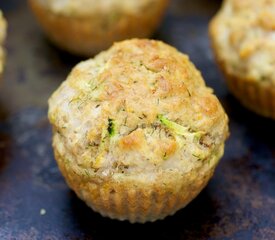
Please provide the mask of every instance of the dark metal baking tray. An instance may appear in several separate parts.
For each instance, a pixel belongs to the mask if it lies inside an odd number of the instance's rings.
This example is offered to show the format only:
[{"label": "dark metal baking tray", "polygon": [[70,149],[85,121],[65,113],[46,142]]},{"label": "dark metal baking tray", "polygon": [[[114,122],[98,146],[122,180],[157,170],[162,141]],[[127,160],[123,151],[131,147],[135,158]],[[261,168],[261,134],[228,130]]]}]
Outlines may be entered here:
[{"label": "dark metal baking tray", "polygon": [[154,239],[209,239],[213,240],[228,239],[263,239],[270,240],[275,239],[275,145],[274,141],[275,125],[273,121],[258,116],[241,107],[235,99],[228,93],[223,80],[214,62],[208,39],[207,23],[219,7],[221,1],[191,0],[173,0],[163,23],[157,32],[155,37],[175,46],[180,50],[189,54],[191,58],[202,72],[208,85],[214,88],[216,93],[224,106],[230,118],[231,135],[226,146],[225,154],[213,178],[209,184],[193,202],[173,216],[157,222],[143,225],[106,219],[86,207],[66,185],[54,161],[51,146],[51,130],[47,120],[47,100],[50,95],[61,83],[74,65],[81,60],[58,50],[47,41],[29,10],[24,0],[0,0],[0,6],[4,11],[9,23],[9,32],[7,42],[7,63],[0,89],[0,239]]}]

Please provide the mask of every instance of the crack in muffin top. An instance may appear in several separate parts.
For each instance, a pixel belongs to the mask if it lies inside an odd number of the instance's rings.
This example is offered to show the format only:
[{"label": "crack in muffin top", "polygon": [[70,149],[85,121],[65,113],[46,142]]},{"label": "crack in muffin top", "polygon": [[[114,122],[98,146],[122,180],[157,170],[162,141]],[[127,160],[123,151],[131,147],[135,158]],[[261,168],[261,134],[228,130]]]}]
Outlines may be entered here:
[{"label": "crack in muffin top", "polygon": [[114,44],[110,49],[98,55],[94,58],[80,63],[72,71],[68,78],[52,96],[49,101],[49,118],[54,130],[54,145],[59,154],[70,163],[74,163],[83,168],[108,174],[112,172],[149,172],[158,169],[177,169],[184,172],[205,164],[218,154],[228,134],[228,119],[222,107],[210,88],[206,87],[201,75],[186,55],[180,53],[174,48],[159,41],[133,39]]}]

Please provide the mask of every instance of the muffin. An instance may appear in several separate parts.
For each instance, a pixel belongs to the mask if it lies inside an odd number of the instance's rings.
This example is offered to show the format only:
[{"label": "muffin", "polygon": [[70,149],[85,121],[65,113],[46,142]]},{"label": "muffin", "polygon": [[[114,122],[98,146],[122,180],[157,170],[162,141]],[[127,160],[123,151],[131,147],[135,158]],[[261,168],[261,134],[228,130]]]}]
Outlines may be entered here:
[{"label": "muffin", "polygon": [[169,0],[77,0],[69,0],[65,1],[61,0],[29,0],[30,5],[38,20],[48,36],[50,40],[62,49],[77,55],[90,56],[111,46],[113,42],[135,37],[147,37],[151,36],[158,26],[163,16]]},{"label": "muffin", "polygon": [[174,48],[159,41],[133,39],[114,44],[109,50],[101,53],[94,58],[80,63],[72,71],[67,79],[49,99],[49,119],[53,127],[53,148],[58,165],[70,188],[74,190],[78,197],[94,210],[104,216],[116,219],[142,223],[162,219],[187,205],[206,185],[213,174],[215,168],[224,151],[224,143],[228,135],[228,119],[221,105],[210,88],[206,87],[201,75],[186,55],[180,53]]},{"label": "muffin", "polygon": [[3,72],[4,66],[5,55],[3,47],[4,42],[6,35],[6,29],[7,25],[2,13],[0,9],[0,79],[1,77]]},{"label": "muffin", "polygon": [[228,0],[223,3],[222,8],[210,23],[210,36],[217,61],[226,78],[227,84],[230,90],[243,105],[253,111],[264,116],[275,119],[275,26],[275,0],[241,0]]}]

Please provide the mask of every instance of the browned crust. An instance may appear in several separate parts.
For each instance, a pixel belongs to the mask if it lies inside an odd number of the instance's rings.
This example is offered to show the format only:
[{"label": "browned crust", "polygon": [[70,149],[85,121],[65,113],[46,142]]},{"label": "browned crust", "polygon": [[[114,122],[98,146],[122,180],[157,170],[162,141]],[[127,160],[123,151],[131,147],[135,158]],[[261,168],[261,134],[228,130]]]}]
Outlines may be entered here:
[{"label": "browned crust", "polygon": [[[55,148],[55,156],[60,170],[71,189],[74,190],[78,197],[84,201],[91,208],[102,215],[113,219],[124,220],[128,220],[132,223],[138,222],[143,223],[150,221],[152,222],[166,217],[173,214],[180,209],[184,207],[197,196],[206,185],[213,174],[217,161],[211,167],[203,169],[195,169],[185,174],[179,174],[172,172],[163,172],[156,181],[143,183],[133,180],[123,177],[117,181],[113,178],[102,179],[97,176],[89,176],[86,180],[78,170],[67,165],[66,161]],[[223,155],[223,144],[220,148],[220,155]]]},{"label": "browned crust", "polygon": [[219,57],[216,44],[215,45],[216,26],[216,17],[210,22],[209,29],[209,33],[212,47],[214,54],[215,59],[224,76],[225,76],[226,83],[231,93],[240,101],[242,105],[254,112],[263,116],[275,119],[275,89],[272,85],[264,83],[259,82],[254,80],[236,76],[229,73],[226,68],[226,63],[222,60]]},{"label": "browned crust", "polygon": [[111,46],[113,42],[136,37],[143,38],[148,37],[153,33],[160,23],[169,0],[160,0],[156,7],[147,14],[140,13],[138,16],[130,15],[124,15],[115,26],[110,28],[107,30],[102,30],[102,23],[106,17],[106,16],[98,14],[93,16],[82,17],[66,16],[54,13],[43,6],[36,0],[29,0],[29,3],[40,24],[52,42],[62,49],[77,55],[91,56]]}]

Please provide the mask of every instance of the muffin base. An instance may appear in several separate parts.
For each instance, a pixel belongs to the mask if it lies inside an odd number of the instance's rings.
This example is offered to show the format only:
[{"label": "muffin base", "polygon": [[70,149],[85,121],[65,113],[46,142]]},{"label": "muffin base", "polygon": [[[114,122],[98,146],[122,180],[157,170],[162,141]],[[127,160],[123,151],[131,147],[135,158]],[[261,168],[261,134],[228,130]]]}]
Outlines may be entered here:
[{"label": "muffin base", "polygon": [[4,48],[0,45],[0,79],[1,81],[4,70],[6,58],[6,52]]},{"label": "muffin base", "polygon": [[157,6],[147,13],[143,13],[139,15],[123,15],[117,24],[104,30],[103,29],[102,19],[106,19],[106,15],[96,15],[79,17],[73,16],[67,16],[55,13],[43,6],[36,0],[29,0],[29,3],[40,24],[51,41],[60,48],[73,54],[84,56],[91,56],[111,46],[113,42],[125,39],[138,37],[139,38],[145,38],[150,36],[159,25],[169,0],[160,0]]},{"label": "muffin base", "polygon": [[219,60],[216,55],[216,60],[225,78],[226,83],[230,91],[240,102],[243,106],[252,111],[262,116],[270,118],[275,119],[275,87],[271,86],[268,84],[258,82],[254,80],[247,79],[238,77],[231,74],[226,71],[224,64]]},{"label": "muffin base", "polygon": [[263,116],[275,119],[275,87],[261,84],[255,81],[251,81],[233,76],[227,73],[223,70],[226,80],[228,87],[231,92],[242,104],[244,106],[254,112]]},{"label": "muffin base", "polygon": [[215,168],[220,158],[223,154],[224,145],[220,145],[217,154],[213,156],[211,160],[202,165],[199,169],[194,169],[189,172],[183,173],[177,171],[167,172],[161,172],[154,181],[137,181],[136,179],[127,177],[116,178],[112,176],[108,177],[87,174],[87,171],[72,163],[68,163],[65,158],[61,156],[55,148],[55,157],[59,167],[67,183],[70,187],[77,195],[81,199],[91,208],[102,215],[113,219],[124,220],[128,220],[132,223],[144,223],[148,221],[152,222],[173,214],[180,209],[186,206],[192,200],[196,197],[207,184],[209,180],[212,176]]}]

